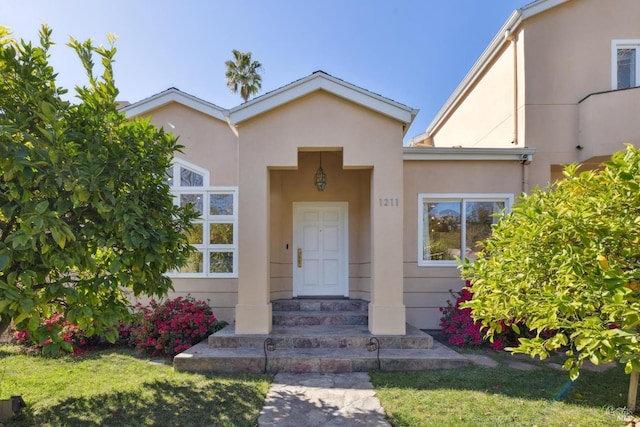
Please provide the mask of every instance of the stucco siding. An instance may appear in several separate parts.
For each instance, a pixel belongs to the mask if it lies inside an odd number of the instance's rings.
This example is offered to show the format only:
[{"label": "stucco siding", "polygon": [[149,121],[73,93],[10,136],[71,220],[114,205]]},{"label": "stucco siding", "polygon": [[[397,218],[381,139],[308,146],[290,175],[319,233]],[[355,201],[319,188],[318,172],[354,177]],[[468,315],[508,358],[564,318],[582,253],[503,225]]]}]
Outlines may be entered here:
[{"label": "stucco siding", "polygon": [[610,154],[624,149],[624,143],[630,143],[636,146],[640,145],[640,99],[640,88],[634,88],[625,90],[613,91],[591,95],[579,104],[579,144],[581,148],[579,155],[579,161],[584,161],[596,157]]},{"label": "stucco siding", "polygon": [[481,194],[494,193],[518,195],[521,191],[522,185],[521,178],[523,165],[516,161],[404,161],[404,256],[403,270],[404,302],[407,308],[407,321],[422,329],[438,329],[441,314],[439,308],[445,306],[447,301],[452,299],[451,292],[459,291],[464,284],[455,265],[449,266],[418,266],[418,196],[422,193],[457,194]]},{"label": "stucco siding", "polygon": [[633,0],[615,0],[611,1],[591,0],[569,1],[533,17],[525,22],[527,37],[525,48],[527,84],[526,89],[527,104],[575,104],[590,93],[611,90],[611,41],[615,39],[640,39],[640,29],[637,22],[640,11],[640,2]]},{"label": "stucco siding", "polygon": [[[237,145],[236,140],[227,123],[178,103],[170,103],[146,113],[156,126],[178,137],[178,143],[184,146],[182,152],[176,153],[176,157],[209,171],[210,179],[204,186],[237,186]],[[172,278],[174,291],[169,294],[169,298],[190,295],[195,298],[207,301],[218,319],[230,322],[234,322],[237,299],[238,279],[204,278]],[[150,298],[143,298],[140,302],[147,303]]]},{"label": "stucco siding", "polygon": [[433,136],[434,146],[445,147],[461,146],[470,147],[501,147],[510,148],[513,140],[514,88],[513,55],[512,46],[505,47],[491,65],[491,72],[484,75],[462,99],[460,105],[453,110],[451,114]]},{"label": "stucco siding", "polygon": [[[211,306],[214,313],[219,320],[223,320],[230,323],[234,321],[235,315],[235,306],[237,303],[237,279],[221,279],[201,278],[195,279],[173,278],[174,291],[169,293],[168,298],[175,298],[179,296],[191,296],[197,299],[205,301]],[[143,297],[135,300],[143,304],[148,304],[151,298],[147,297]]]},{"label": "stucco siding", "polygon": [[[640,28],[637,24],[637,18],[640,14],[640,2],[633,0],[619,0],[603,2],[599,0],[582,0],[568,2],[531,18],[524,23],[527,36],[525,46],[526,66],[526,145],[537,148],[536,161],[531,169],[530,178],[531,189],[536,185],[543,186],[559,176],[551,171],[559,169],[555,166],[577,162],[589,162],[591,157],[601,155],[609,156],[615,151],[622,148],[622,142],[608,144],[611,138],[623,135],[625,130],[636,127],[635,120],[625,122],[618,131],[612,131],[610,124],[614,122],[619,123],[625,116],[625,112],[621,111],[622,104],[609,105],[609,109],[593,106],[601,100],[587,101],[584,106],[579,106],[580,100],[593,93],[611,90],[612,67],[611,42],[615,39],[640,39]],[[591,141],[588,145],[579,138],[583,137],[601,139],[606,146],[593,147],[600,142]],[[624,105],[633,105],[635,101],[629,100]],[[597,117],[592,114],[596,108]]]},{"label": "stucco siding", "polygon": [[327,177],[327,186],[324,191],[318,193],[312,181],[320,160],[320,152],[299,152],[298,170],[270,170],[270,208],[271,212],[270,231],[270,278],[272,299],[283,298],[291,298],[293,290],[292,281],[293,258],[296,250],[293,246],[293,202],[343,201],[348,203],[349,221],[349,292],[356,292],[362,297],[369,289],[370,270],[361,266],[370,264],[370,241],[369,186],[371,172],[367,169],[344,170],[342,166],[342,151],[322,152],[322,164]]},{"label": "stucco siding", "polygon": [[237,186],[237,141],[227,123],[176,103],[172,103],[151,112],[152,122],[158,126],[178,137],[178,143],[184,146],[182,153],[176,153],[176,156],[202,168],[210,170],[210,182],[205,185],[218,186]]}]

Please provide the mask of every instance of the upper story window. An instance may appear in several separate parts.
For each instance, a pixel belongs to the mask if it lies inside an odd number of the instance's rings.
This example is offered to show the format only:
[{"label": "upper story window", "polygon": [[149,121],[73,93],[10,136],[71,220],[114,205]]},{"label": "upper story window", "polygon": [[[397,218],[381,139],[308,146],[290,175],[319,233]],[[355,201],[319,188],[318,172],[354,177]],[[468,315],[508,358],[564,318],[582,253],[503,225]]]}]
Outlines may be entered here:
[{"label": "upper story window", "polygon": [[612,90],[623,89],[639,86],[640,82],[638,79],[640,69],[638,60],[639,59],[640,40],[612,40]]},{"label": "upper story window", "polygon": [[456,266],[456,258],[467,258],[473,260],[480,249],[476,243],[491,236],[493,224],[497,223],[498,218],[493,215],[509,209],[513,202],[513,195],[509,194],[419,194],[418,207],[418,266]]},{"label": "upper story window", "polygon": [[174,196],[174,203],[180,206],[193,205],[194,210],[200,214],[199,218],[193,221],[192,232],[188,235],[189,243],[197,249],[190,259],[187,265],[178,271],[169,272],[172,277],[237,277],[237,187],[208,187],[209,175],[208,171],[180,159],[176,159],[167,174],[167,179]]}]

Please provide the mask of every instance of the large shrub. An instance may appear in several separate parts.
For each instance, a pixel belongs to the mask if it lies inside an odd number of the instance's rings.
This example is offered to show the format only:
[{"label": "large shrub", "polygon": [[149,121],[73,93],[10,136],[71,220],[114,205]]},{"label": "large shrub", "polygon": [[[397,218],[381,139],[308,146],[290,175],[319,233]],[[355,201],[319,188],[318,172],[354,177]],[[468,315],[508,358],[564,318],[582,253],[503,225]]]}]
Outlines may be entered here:
[{"label": "large shrub", "polygon": [[[50,28],[42,26],[39,45],[14,39],[7,28],[0,25],[0,332],[11,322],[34,337],[38,343],[47,342],[43,351],[54,354],[67,345],[53,329],[47,329],[46,320],[59,313],[90,336],[102,336],[114,343],[117,338],[115,325],[129,314],[129,294],[164,297],[171,288],[171,281],[164,273],[184,266],[193,250],[186,237],[196,213],[189,207],[174,206],[165,174],[180,146],[174,137],[157,128],[147,119],[131,120],[118,110],[113,64],[115,52],[115,37],[108,37],[108,45],[98,47],[72,39],[69,44],[77,53],[88,79],[88,87],[76,87],[76,102],[67,101],[66,90],[56,85],[56,73],[49,61],[49,50],[53,43]],[[94,63],[99,63],[102,74],[95,73]]]},{"label": "large shrub", "polygon": [[640,151],[629,144],[626,151],[615,154],[601,169],[579,173],[576,165],[567,166],[564,172],[566,179],[559,181],[544,191],[537,189],[528,196],[519,197],[511,212],[494,227],[492,236],[483,242],[483,248],[474,263],[464,262],[461,267],[462,277],[473,282],[473,297],[463,305],[471,309],[474,319],[487,327],[489,335],[501,332],[501,320],[516,319],[522,321],[535,335],[530,338],[522,338],[512,351],[545,358],[558,349],[565,349],[569,357],[564,365],[574,380],[585,360],[597,364],[618,361],[625,365],[625,372],[640,371],[640,219]]},{"label": "large shrub", "polygon": [[185,350],[203,340],[211,334],[223,328],[227,323],[222,321],[218,321],[208,304],[204,301],[196,300],[190,296],[180,297],[160,303],[151,300],[150,306],[136,305],[137,309],[142,315],[139,325],[132,328],[132,335],[133,343],[144,353],[153,356],[173,356]]},{"label": "large shrub", "polygon": [[462,308],[460,305],[472,299],[473,293],[471,288],[471,284],[467,282],[466,286],[458,292],[452,292],[452,295],[456,298],[455,303],[447,300],[448,306],[439,308],[443,315],[440,321],[441,332],[442,336],[450,344],[459,347],[477,346],[484,345],[489,341],[489,345],[496,350],[501,350],[508,346],[517,344],[518,339],[512,328],[502,321],[502,332],[494,335],[490,341],[485,337],[483,329],[486,331],[481,322],[474,320],[470,308]]}]

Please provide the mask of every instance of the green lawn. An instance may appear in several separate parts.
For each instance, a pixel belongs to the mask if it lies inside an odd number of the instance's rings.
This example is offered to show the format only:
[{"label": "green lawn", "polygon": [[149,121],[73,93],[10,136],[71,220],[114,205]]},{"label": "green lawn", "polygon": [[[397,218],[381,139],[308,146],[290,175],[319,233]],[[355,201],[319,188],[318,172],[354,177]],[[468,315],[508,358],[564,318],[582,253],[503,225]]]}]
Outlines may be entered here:
[{"label": "green lawn", "polygon": [[18,426],[255,426],[272,377],[258,375],[226,376],[182,373],[176,372],[168,364],[153,364],[133,351],[118,349],[99,351],[87,356],[79,357],[70,356],[54,359],[18,354],[18,347],[2,346],[0,350],[0,398],[6,398],[15,394],[21,394],[28,406],[19,417],[4,423]]},{"label": "green lawn", "polygon": [[[20,416],[4,424],[16,426],[255,426],[272,378],[266,375],[227,375],[175,373],[170,365],[152,363],[131,350],[117,349],[102,350],[85,356],[67,356],[55,359],[20,354],[16,346],[0,346],[0,399],[16,394],[22,395],[28,406]],[[560,402],[554,400],[568,383],[567,372],[554,370],[542,362],[537,370],[525,371],[508,368],[505,361],[513,359],[505,353],[491,353],[502,364],[497,368],[474,366],[462,369],[405,373],[373,372],[371,376],[378,396],[393,426],[474,426],[575,426],[626,426],[623,408],[626,403],[628,380],[621,367],[598,373],[585,371]]]},{"label": "green lawn", "polygon": [[[568,374],[540,364],[540,368],[532,371],[523,371],[510,368],[502,362],[498,368],[475,366],[461,369],[413,373],[372,373],[372,378],[377,394],[392,424],[397,427],[402,426],[463,426],[486,427],[507,426],[559,426],[590,427],[627,425],[625,410],[628,386],[628,377],[621,366],[604,372],[583,372],[560,401],[555,400],[561,393],[568,382]],[[505,356],[497,356],[498,361]]]}]

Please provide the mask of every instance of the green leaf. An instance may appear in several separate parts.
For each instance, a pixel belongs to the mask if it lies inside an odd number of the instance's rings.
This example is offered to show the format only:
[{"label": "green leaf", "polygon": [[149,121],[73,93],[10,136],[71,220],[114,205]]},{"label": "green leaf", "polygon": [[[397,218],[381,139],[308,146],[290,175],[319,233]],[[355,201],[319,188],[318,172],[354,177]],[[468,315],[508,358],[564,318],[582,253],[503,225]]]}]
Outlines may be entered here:
[{"label": "green leaf", "polygon": [[18,315],[19,316],[14,317],[13,322],[17,325],[21,323],[26,319],[30,317],[31,313],[29,312],[23,312]]},{"label": "green leaf", "polygon": [[120,271],[121,267],[121,262],[117,259],[110,263],[109,268],[109,272],[113,274],[114,274]]},{"label": "green leaf", "polygon": [[73,352],[73,347],[71,343],[66,341],[62,341],[61,343],[60,341],[60,347],[64,350],[70,353]]},{"label": "green leaf", "polygon": [[10,264],[10,258],[8,254],[1,254],[0,257],[0,271],[4,271],[6,267]]},{"label": "green leaf", "polygon": [[48,209],[49,203],[49,202],[45,200],[40,202],[36,205],[35,209],[37,213],[42,214]]},{"label": "green leaf", "polygon": [[34,301],[32,299],[28,298],[23,298],[18,302],[20,302],[20,306],[23,311],[27,313],[28,313],[32,310],[34,305]]},{"label": "green leaf", "polygon": [[109,342],[113,344],[116,340],[118,336],[117,332],[115,330],[111,329],[105,332],[105,337],[107,340]]}]

